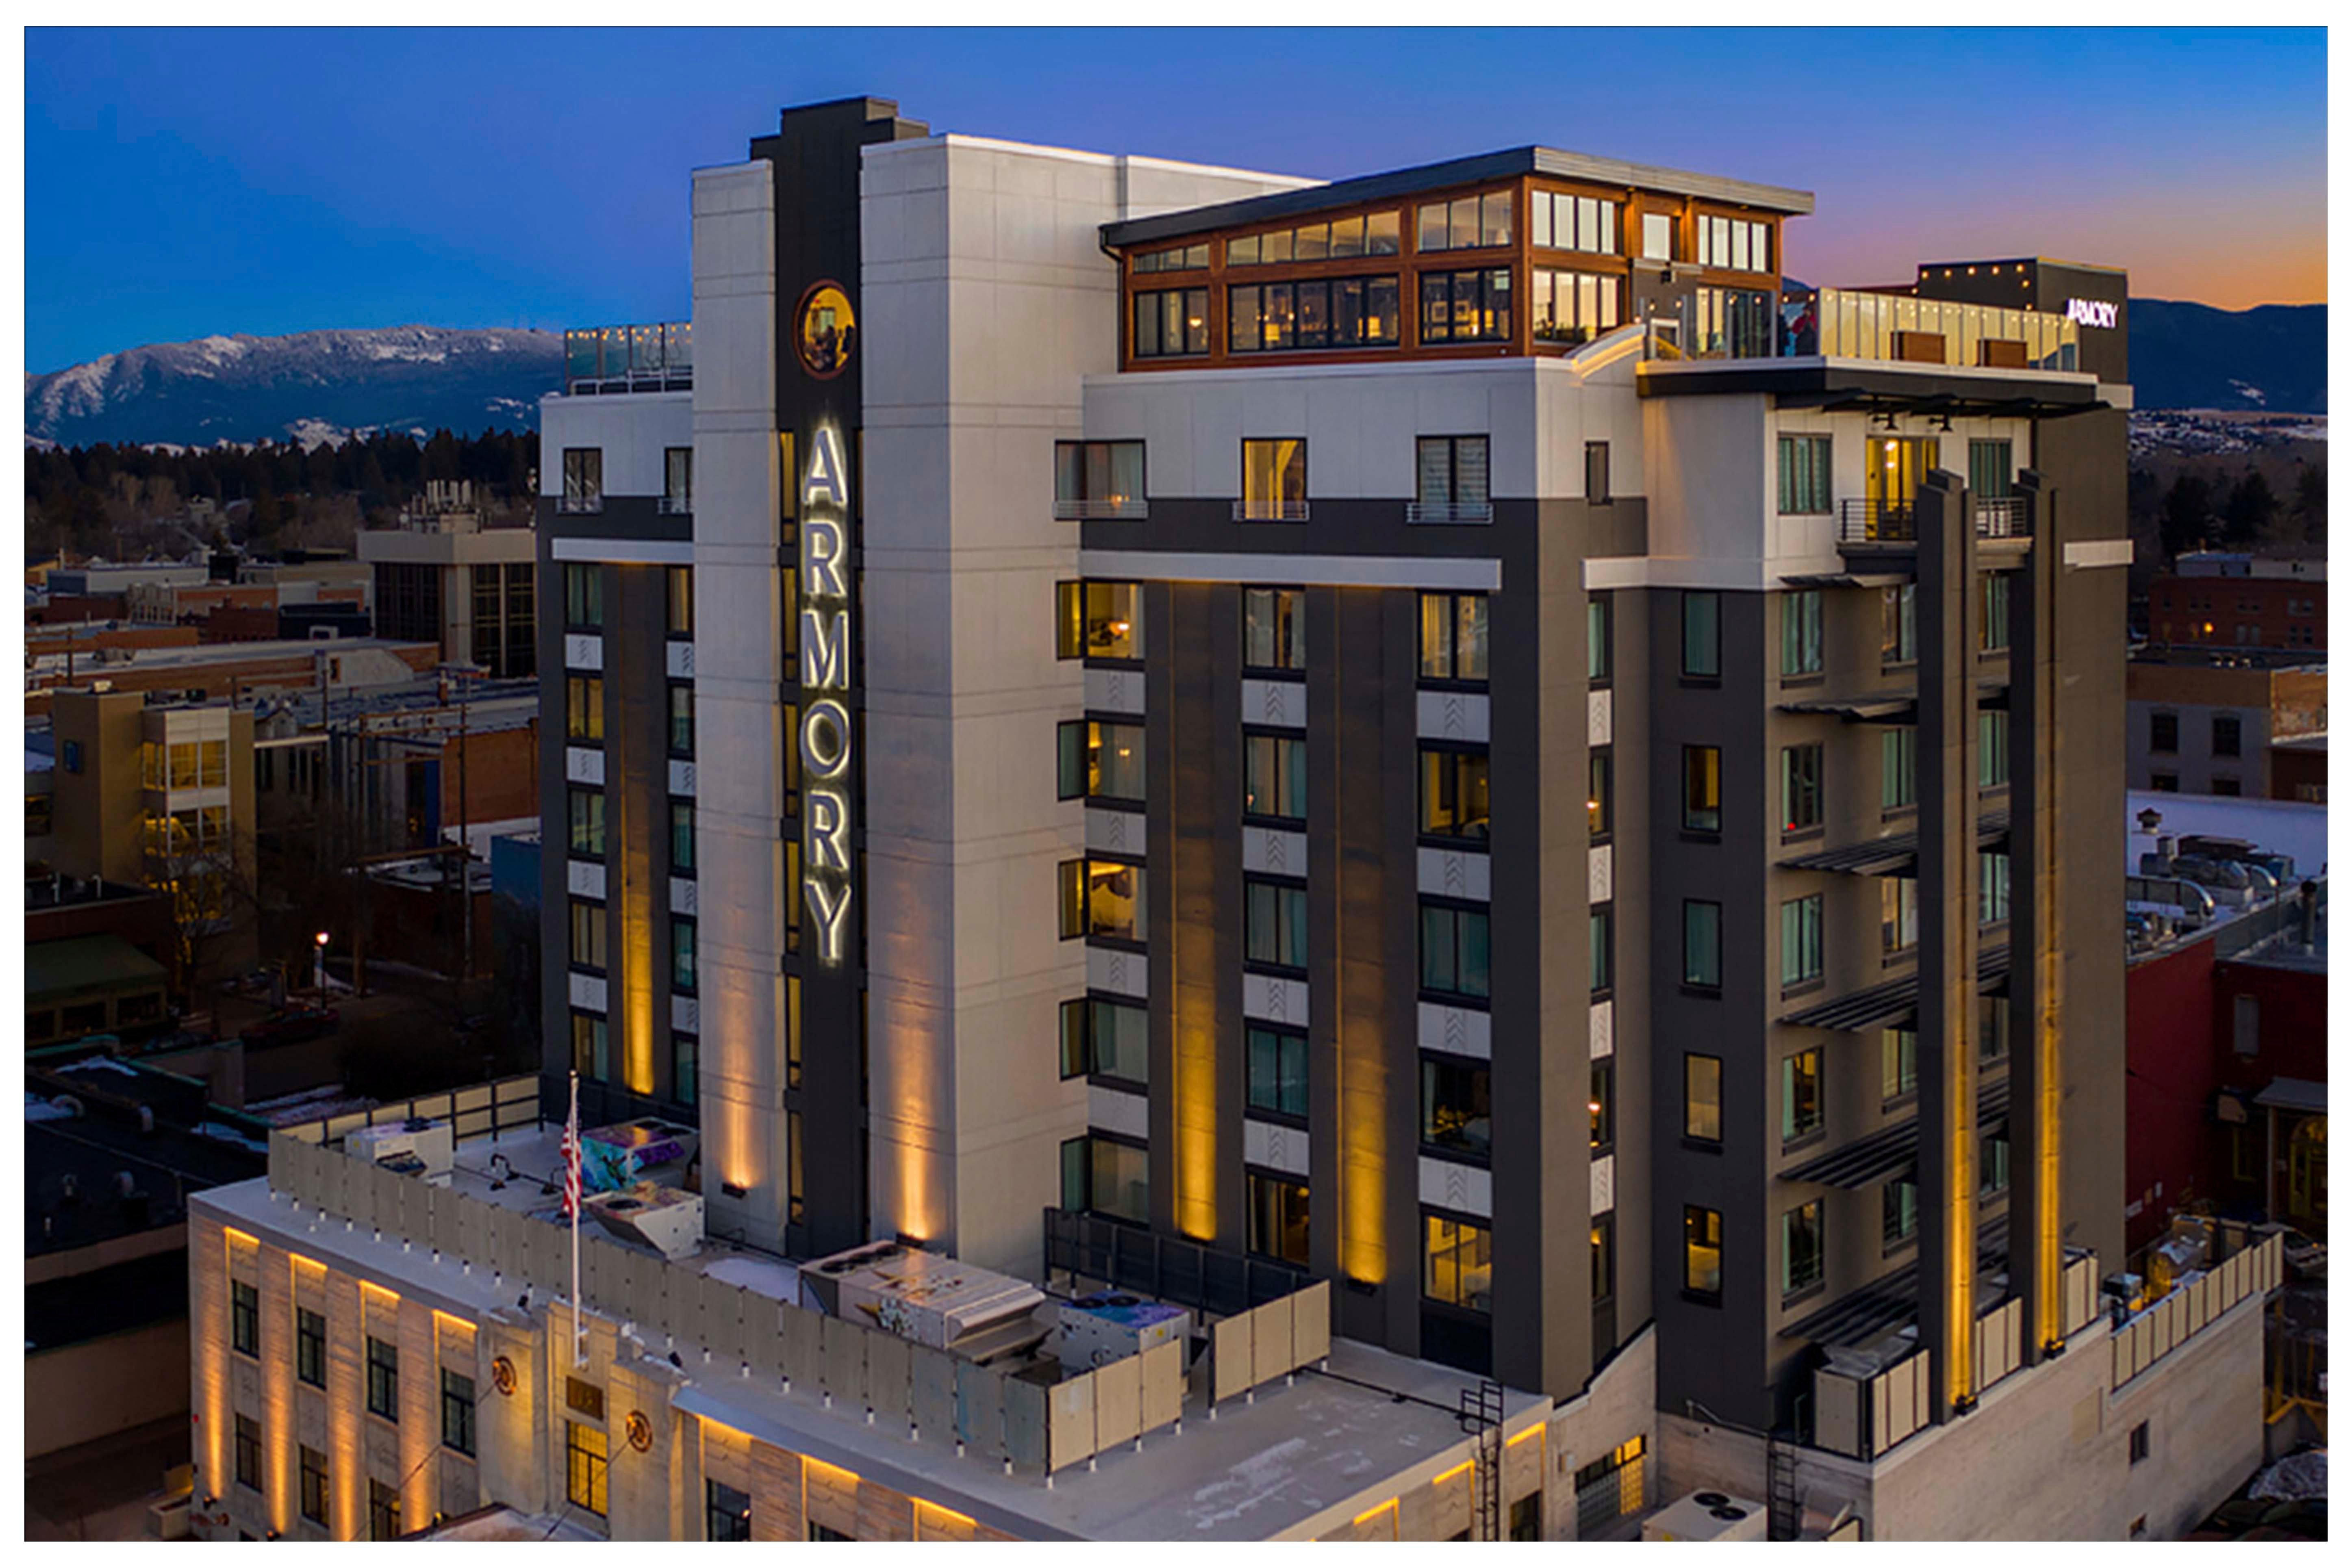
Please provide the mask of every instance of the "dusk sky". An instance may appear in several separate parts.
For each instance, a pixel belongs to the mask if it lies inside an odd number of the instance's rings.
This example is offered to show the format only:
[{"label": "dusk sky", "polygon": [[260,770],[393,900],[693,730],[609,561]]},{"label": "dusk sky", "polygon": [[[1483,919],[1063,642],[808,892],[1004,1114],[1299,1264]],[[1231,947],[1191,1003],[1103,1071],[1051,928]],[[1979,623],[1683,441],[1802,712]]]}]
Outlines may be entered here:
[{"label": "dusk sky", "polygon": [[1530,142],[1811,189],[1818,210],[1788,226],[1786,271],[1814,284],[1907,280],[1916,261],[2039,254],[2128,268],[2134,295],[2242,307],[2326,300],[2326,61],[2324,31],[1738,31],[1710,29],[1507,33],[1318,30],[1290,33],[31,30],[26,34],[26,366],[37,374],[144,343],[225,333],[404,324],[550,327],[678,318],[688,314],[688,170],[740,161],[783,105],[869,93],[938,131],[1337,178]]}]

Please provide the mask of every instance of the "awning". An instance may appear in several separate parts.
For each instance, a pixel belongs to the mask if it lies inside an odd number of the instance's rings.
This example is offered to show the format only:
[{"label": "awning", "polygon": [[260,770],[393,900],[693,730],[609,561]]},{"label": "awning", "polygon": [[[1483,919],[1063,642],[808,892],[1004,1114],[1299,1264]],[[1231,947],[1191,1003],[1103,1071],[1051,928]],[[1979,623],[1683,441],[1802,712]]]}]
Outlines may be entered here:
[{"label": "awning", "polygon": [[[1827,1345],[1855,1346],[1865,1344],[1889,1331],[1916,1320],[1919,1269],[1916,1259],[1780,1330],[1779,1337],[1812,1341]],[[2008,1216],[2005,1210],[1979,1226],[1977,1235],[1978,1306],[1979,1314],[2008,1294],[2005,1286],[1992,1284],[1991,1276],[2002,1269],[2006,1261]]]},{"label": "awning", "polygon": [[[1915,830],[1834,848],[1814,851],[1785,858],[1778,863],[1782,868],[1872,876],[1906,873],[1916,865],[1920,835]],[[2006,840],[2010,830],[2010,814],[2005,809],[1979,818],[1978,841],[1980,847],[1991,847]]]},{"label": "awning", "polygon": [[2257,1106],[2310,1114],[2325,1115],[2326,1111],[2326,1087],[2325,1083],[2284,1077],[2273,1079],[2253,1100]]},{"label": "awning", "polygon": [[[1798,698],[1777,704],[1780,711],[1800,714],[1825,714],[1840,717],[1847,721],[1916,725],[1918,702],[1915,691],[1874,693],[1850,697]],[[2006,710],[2010,705],[2008,681],[1998,679],[1979,679],[1977,689],[1977,705],[1979,709]]]},{"label": "awning", "polygon": [[168,976],[165,968],[116,934],[100,934],[32,943],[25,948],[26,1004],[36,1006],[52,1005],[79,997],[109,995],[122,992],[161,988]]},{"label": "awning", "polygon": [[[1916,1166],[1920,1136],[1916,1116],[1902,1122],[1882,1128],[1846,1145],[1780,1173],[1781,1179],[1857,1192]],[[1990,1133],[2008,1123],[2010,1080],[2005,1073],[1979,1085],[1976,1121],[1980,1132]]]},{"label": "awning", "polygon": [[[1791,1026],[1859,1032],[1903,1022],[1916,1016],[1920,983],[1916,973],[1811,1005],[1782,1016],[1778,1022]],[[2005,943],[1979,950],[1977,988],[1980,994],[1996,991],[2006,979],[2010,964],[2009,946]]]}]

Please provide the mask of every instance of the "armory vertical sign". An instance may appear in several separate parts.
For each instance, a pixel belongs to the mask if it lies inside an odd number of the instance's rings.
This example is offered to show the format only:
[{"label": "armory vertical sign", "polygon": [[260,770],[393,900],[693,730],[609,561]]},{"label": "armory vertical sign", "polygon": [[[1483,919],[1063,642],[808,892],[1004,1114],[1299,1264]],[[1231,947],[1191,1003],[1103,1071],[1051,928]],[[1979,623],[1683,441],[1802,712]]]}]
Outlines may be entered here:
[{"label": "armory vertical sign", "polygon": [[803,795],[803,895],[816,935],[818,957],[828,966],[841,963],[852,891],[850,855],[852,725],[843,700],[848,689],[853,632],[845,560],[848,479],[836,428],[827,426],[816,430],[803,481],[799,563],[801,685],[812,694],[804,703],[797,742],[805,781]]}]

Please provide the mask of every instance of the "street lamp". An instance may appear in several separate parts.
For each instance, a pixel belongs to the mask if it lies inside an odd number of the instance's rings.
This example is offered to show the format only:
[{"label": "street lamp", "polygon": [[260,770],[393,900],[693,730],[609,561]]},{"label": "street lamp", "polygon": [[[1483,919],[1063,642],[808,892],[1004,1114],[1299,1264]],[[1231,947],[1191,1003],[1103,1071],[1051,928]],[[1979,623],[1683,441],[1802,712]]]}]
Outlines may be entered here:
[{"label": "street lamp", "polygon": [[314,973],[314,985],[321,1004],[325,1002],[326,987],[325,953],[330,939],[330,933],[322,929],[314,934],[315,952]]}]

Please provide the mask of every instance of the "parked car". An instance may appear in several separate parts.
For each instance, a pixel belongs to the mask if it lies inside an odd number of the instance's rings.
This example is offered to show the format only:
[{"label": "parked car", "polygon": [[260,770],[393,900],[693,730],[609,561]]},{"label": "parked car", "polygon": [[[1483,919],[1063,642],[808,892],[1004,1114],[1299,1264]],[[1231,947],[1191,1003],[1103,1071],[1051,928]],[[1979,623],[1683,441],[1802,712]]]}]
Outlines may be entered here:
[{"label": "parked car", "polygon": [[340,1024],[340,1014],[331,1007],[296,1005],[281,1009],[242,1031],[241,1037],[248,1047],[262,1047],[291,1044],[319,1038],[333,1031]]}]

